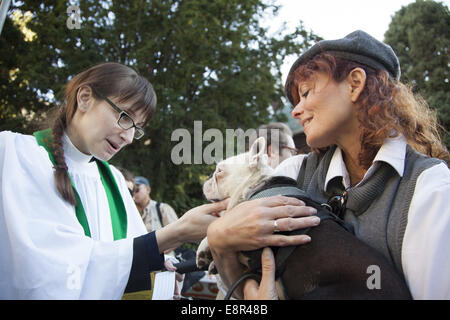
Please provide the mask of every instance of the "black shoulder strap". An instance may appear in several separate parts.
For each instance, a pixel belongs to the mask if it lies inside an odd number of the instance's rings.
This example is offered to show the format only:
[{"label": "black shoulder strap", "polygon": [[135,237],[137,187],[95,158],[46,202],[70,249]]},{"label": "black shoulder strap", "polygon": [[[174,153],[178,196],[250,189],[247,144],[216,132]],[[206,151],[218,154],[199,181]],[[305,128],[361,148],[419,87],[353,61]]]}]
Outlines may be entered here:
[{"label": "black shoulder strap", "polygon": [[303,161],[297,177],[297,181],[298,187],[306,191],[307,191],[315,173],[321,161],[325,161],[325,166],[327,169],[336,148],[336,146],[333,146],[323,151],[318,154],[314,152],[310,152],[304,159]]},{"label": "black shoulder strap", "polygon": [[305,171],[308,158],[308,156],[306,156],[303,160],[297,179],[297,184],[301,189],[304,185],[305,173]]},{"label": "black shoulder strap", "polygon": [[301,166],[297,179],[297,183],[300,189],[307,190],[308,187],[311,181],[313,175],[318,165],[324,154],[323,153],[319,154],[313,153],[315,152],[310,152],[304,159]]},{"label": "black shoulder strap", "polygon": [[164,227],[163,223],[162,216],[160,208],[161,204],[162,203],[158,202],[156,204],[156,208],[158,216],[159,219],[162,227]]}]

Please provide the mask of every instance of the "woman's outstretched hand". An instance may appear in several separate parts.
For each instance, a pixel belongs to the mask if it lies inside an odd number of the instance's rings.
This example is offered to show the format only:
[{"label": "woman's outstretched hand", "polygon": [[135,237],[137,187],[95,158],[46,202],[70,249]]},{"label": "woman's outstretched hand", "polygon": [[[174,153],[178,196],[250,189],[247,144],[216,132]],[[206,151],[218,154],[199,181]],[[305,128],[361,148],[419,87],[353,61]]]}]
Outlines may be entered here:
[{"label": "woman's outstretched hand", "polygon": [[224,200],[219,202],[201,205],[186,212],[181,218],[174,222],[169,224],[163,228],[156,231],[156,236],[159,249],[161,253],[169,249],[175,248],[186,242],[200,242],[205,237],[209,225],[219,217],[219,213],[227,208],[229,199]]},{"label": "woman's outstretched hand", "polygon": [[221,201],[213,203],[207,204],[202,205],[194,208],[186,212],[178,221],[183,225],[183,233],[186,237],[185,241],[195,242],[199,242],[206,237],[207,228],[208,228],[210,224],[218,218],[221,211],[226,210],[229,200],[230,199],[226,199]]}]

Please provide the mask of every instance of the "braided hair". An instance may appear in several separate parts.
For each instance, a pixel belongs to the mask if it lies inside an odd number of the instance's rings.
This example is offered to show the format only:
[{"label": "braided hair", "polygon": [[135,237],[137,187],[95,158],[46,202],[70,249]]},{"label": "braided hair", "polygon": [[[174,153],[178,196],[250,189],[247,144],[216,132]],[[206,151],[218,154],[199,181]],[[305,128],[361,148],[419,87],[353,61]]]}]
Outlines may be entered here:
[{"label": "braided hair", "polygon": [[73,117],[77,109],[77,94],[79,89],[83,86],[88,86],[92,88],[94,98],[101,100],[97,93],[107,97],[113,96],[118,98],[119,102],[133,102],[130,111],[141,111],[147,121],[151,118],[156,108],[156,95],[151,84],[144,78],[136,73],[133,69],[118,63],[104,63],[92,67],[75,76],[67,85],[64,97],[64,101],[60,107],[51,125],[53,142],[53,156],[55,161],[54,172],[54,178],[57,189],[63,199],[72,205],[76,205],[75,193],[72,187],[68,173],[68,168],[64,157],[63,138],[66,129]]}]

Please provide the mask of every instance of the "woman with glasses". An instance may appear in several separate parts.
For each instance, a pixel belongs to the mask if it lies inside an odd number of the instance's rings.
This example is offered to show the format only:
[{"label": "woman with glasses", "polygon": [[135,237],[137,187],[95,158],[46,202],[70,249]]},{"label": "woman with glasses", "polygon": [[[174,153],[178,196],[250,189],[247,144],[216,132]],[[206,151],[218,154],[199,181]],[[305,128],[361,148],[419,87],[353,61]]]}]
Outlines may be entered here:
[{"label": "woman with glasses", "polygon": [[[404,278],[414,299],[450,299],[450,261],[448,257],[450,238],[450,207],[448,199],[450,188],[449,153],[439,137],[436,116],[422,99],[415,97],[409,88],[400,82],[400,68],[398,58],[391,48],[362,31],[356,31],[341,39],[320,41],[301,55],[291,68],[285,86],[287,96],[293,106],[292,115],[304,128],[307,143],[314,152],[289,158],[277,167],[275,174],[297,179],[299,187],[353,226],[357,237],[383,254]],[[262,215],[240,215],[236,206],[235,214],[228,214],[213,222],[208,229],[208,240],[218,269],[223,280],[230,286],[243,271],[236,259],[236,251],[257,249],[267,245],[266,241],[275,230],[290,230],[286,220]],[[248,298],[274,298],[273,272],[268,272],[263,278],[260,290],[255,280],[248,280],[245,287]],[[262,260],[268,270],[273,269],[273,259]],[[249,202],[240,205],[248,211]],[[233,238],[226,236],[233,233]]]},{"label": "woman with glasses", "polygon": [[150,271],[162,269],[164,262],[163,251],[189,241],[198,241],[204,238],[207,226],[215,219],[214,213],[224,209],[226,203],[208,204],[188,211],[176,222],[155,232],[148,233],[136,208],[123,177],[115,167],[108,165],[107,161],[128,144],[144,135],[143,127],[156,108],[156,96],[150,83],[130,68],[116,63],[105,63],[91,68],[77,75],[67,84],[64,100],[50,128],[36,132],[32,136],[9,132],[0,132],[0,257],[0,299],[120,299],[124,293],[151,289]]}]

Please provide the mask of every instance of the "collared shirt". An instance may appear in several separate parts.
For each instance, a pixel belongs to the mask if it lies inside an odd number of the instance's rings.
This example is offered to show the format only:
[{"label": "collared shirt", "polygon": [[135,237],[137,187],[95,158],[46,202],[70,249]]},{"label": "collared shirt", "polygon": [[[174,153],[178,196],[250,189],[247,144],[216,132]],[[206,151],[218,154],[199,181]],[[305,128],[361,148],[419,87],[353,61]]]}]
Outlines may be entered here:
[{"label": "collared shirt", "polygon": [[157,202],[153,200],[150,200],[149,204],[145,207],[142,213],[142,218],[146,227],[148,232],[155,231],[177,220],[178,218],[173,208],[169,205],[165,203],[161,203],[160,208],[161,213],[162,221],[160,221],[157,211],[156,206]]},{"label": "collared shirt", "polygon": [[[450,186],[450,169],[443,163],[423,171],[418,178],[408,214],[408,221],[403,239],[401,259],[405,278],[414,299],[450,299],[450,208],[449,204]],[[358,185],[370,178],[382,162],[386,162],[394,168],[400,176],[403,176],[405,161],[406,139],[400,135],[398,137],[386,139],[375,157],[372,165]],[[336,148],[329,166],[324,187],[326,189],[328,182],[337,177],[342,177],[343,186],[350,187],[350,177],[343,160],[341,148]],[[300,155],[284,160],[275,170],[274,175],[286,176],[297,179],[305,155]]]}]

